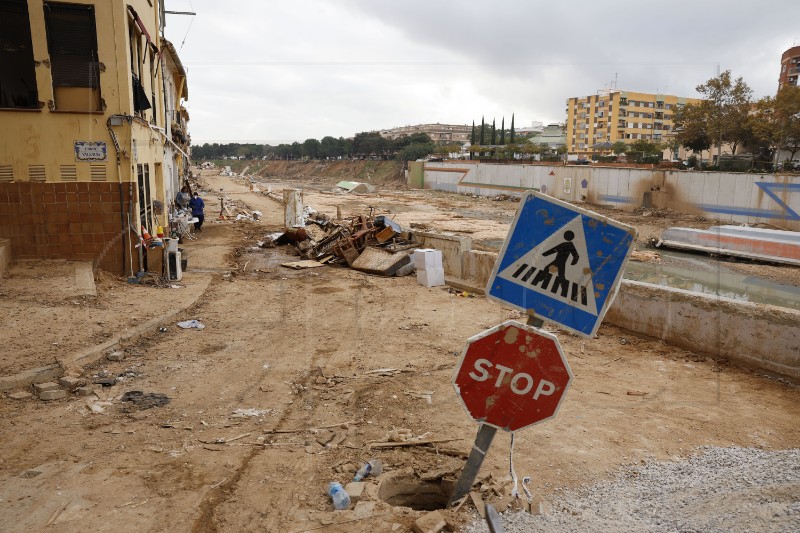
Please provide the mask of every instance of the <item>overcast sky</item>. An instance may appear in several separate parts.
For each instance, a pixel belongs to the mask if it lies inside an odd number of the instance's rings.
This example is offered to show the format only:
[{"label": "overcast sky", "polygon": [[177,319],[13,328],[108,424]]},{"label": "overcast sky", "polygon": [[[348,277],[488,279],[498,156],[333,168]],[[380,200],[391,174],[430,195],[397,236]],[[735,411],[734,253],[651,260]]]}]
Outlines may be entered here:
[{"label": "overcast sky", "polygon": [[761,3],[699,0],[666,2],[601,0],[572,2],[523,0],[245,0],[166,0],[167,10],[197,12],[197,16],[167,15],[166,37],[174,43],[188,72],[190,125],[193,142],[254,142],[276,144],[332,135],[348,137],[362,131],[433,122],[461,124],[503,118],[515,113],[517,126],[530,126],[531,121],[565,121],[565,98],[585,95],[610,87],[616,77],[619,90],[696,96],[695,86],[716,75],[717,66],[745,79],[758,97],[776,92],[781,52],[800,41],[800,1],[772,0]]}]

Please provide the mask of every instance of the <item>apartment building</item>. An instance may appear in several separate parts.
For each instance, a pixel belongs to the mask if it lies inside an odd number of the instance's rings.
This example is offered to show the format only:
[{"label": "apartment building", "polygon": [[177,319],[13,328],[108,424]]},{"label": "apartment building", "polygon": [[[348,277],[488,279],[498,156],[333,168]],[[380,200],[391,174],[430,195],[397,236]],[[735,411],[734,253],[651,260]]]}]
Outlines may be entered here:
[{"label": "apartment building", "polygon": [[779,78],[779,89],[785,85],[798,86],[798,77],[800,74],[800,46],[796,46],[786,50],[781,57],[781,66]]},{"label": "apartment building", "polygon": [[[188,140],[186,122],[189,118],[180,102],[188,96],[185,72],[174,51],[161,36],[165,13],[162,0],[72,0],[66,3],[43,0],[0,0],[0,159],[0,238],[10,239],[14,258],[59,258],[94,262],[95,266],[118,274],[148,269],[148,247],[137,248],[145,231],[155,237],[157,226],[169,227],[169,206],[180,181],[185,177]],[[161,250],[153,250],[149,267],[160,263]]]},{"label": "apartment building", "polygon": [[588,157],[594,153],[610,152],[609,145],[619,140],[629,143],[641,139],[656,142],[666,142],[674,133],[674,113],[689,103],[700,103],[699,99],[681,97],[670,95],[621,91],[615,89],[598,91],[597,94],[581,97],[574,97],[567,99],[567,148],[569,154],[576,154],[580,157]]},{"label": "apartment building", "polygon": [[471,125],[463,125],[441,124],[437,123],[435,124],[422,124],[410,126],[406,126],[383,130],[379,132],[382,137],[392,140],[418,133],[425,133],[435,142],[447,142],[460,143],[469,142],[471,138]]}]

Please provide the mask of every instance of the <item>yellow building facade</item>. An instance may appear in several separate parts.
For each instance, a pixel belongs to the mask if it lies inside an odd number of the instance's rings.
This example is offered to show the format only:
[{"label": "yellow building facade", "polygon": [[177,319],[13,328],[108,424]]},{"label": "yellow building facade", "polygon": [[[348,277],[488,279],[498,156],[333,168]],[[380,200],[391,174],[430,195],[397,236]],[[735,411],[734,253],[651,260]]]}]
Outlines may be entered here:
[{"label": "yellow building facade", "polygon": [[680,97],[672,95],[656,94],[610,90],[605,90],[589,96],[568,98],[566,102],[567,124],[567,144],[568,154],[588,159],[592,154],[611,153],[610,149],[597,148],[603,143],[613,143],[620,141],[630,143],[641,139],[658,143],[668,142],[674,134],[674,114],[686,105],[700,103],[699,99]]},{"label": "yellow building facade", "polygon": [[[164,88],[165,42],[161,36],[164,17],[162,0],[74,0],[66,3],[37,0],[0,0],[0,229],[0,238],[11,239],[13,257],[61,258],[93,261],[97,267],[122,274],[147,269],[147,248],[137,248],[144,230],[154,236],[157,226],[168,226],[169,191],[181,173],[165,172],[165,147],[174,147]],[[180,99],[186,80],[182,65],[175,75],[179,89],[172,96]],[[160,251],[150,256],[160,264]]]}]

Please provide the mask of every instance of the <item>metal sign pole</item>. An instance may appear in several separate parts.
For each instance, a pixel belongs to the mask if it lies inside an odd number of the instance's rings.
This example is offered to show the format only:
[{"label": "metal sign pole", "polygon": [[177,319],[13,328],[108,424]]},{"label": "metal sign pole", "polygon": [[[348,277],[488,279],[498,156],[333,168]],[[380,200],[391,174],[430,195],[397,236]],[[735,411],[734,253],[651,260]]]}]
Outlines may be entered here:
[{"label": "metal sign pole", "polygon": [[483,461],[497,431],[495,427],[484,424],[481,424],[476,437],[475,442],[463,471],[448,503],[448,507],[452,505],[470,492],[470,490],[476,479]]}]

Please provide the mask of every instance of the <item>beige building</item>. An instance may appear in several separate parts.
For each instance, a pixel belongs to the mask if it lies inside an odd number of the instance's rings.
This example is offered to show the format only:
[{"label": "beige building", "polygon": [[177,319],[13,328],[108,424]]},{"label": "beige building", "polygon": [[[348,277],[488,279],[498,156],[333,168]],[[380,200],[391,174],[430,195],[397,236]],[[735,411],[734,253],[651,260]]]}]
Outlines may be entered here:
[{"label": "beige building", "polygon": [[[185,174],[185,155],[188,138],[185,128],[187,117],[180,101],[187,96],[185,72],[173,50],[160,36],[164,18],[163,0],[74,0],[68,3],[37,0],[0,0],[0,109],[0,238],[11,239],[13,257],[61,258],[93,261],[97,267],[120,273],[160,267],[161,249],[140,255],[137,247],[143,229],[154,236],[157,226],[168,226],[168,209],[175,189]],[[165,99],[165,69],[172,84]]]},{"label": "beige building", "polygon": [[620,140],[629,143],[641,139],[653,142],[666,142],[674,133],[674,113],[689,103],[700,103],[699,99],[679,97],[672,95],[642,93],[613,90],[604,90],[592,95],[567,99],[567,145],[568,153],[580,157],[588,157],[596,153],[610,153],[609,149],[597,148],[604,143],[613,143]]},{"label": "beige building", "polygon": [[435,142],[447,142],[460,143],[469,142],[471,137],[471,125],[461,125],[441,124],[437,123],[435,124],[423,124],[411,126],[406,126],[385,130],[379,132],[381,136],[392,140],[418,133],[425,133]]}]

